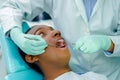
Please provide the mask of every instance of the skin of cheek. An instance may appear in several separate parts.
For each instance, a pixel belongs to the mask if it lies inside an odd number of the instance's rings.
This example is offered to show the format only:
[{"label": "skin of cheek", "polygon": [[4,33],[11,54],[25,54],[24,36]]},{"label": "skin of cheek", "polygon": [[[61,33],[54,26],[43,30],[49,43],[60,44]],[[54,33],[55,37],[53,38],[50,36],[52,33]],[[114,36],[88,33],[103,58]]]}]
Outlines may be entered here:
[{"label": "skin of cheek", "polygon": [[45,53],[41,54],[39,58],[40,58],[43,63],[43,61],[47,64],[51,63],[49,64],[53,65],[60,65],[58,66],[68,65],[69,59],[70,59],[70,55],[68,49],[62,50],[61,49],[50,46],[49,45],[46,49]]},{"label": "skin of cheek", "polygon": [[56,46],[56,39],[52,38],[48,35],[49,36],[44,37],[45,41],[49,44],[48,45],[52,46]]}]

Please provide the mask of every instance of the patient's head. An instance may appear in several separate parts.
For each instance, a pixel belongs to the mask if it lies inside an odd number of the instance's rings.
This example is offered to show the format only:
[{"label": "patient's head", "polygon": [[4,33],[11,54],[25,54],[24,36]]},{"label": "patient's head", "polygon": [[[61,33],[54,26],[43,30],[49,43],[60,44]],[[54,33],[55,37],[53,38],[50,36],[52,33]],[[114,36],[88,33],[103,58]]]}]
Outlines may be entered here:
[{"label": "patient's head", "polygon": [[36,56],[28,55],[26,53],[25,58],[25,60],[29,63],[35,63],[40,66],[40,69],[43,64],[45,68],[45,66],[48,67],[48,65],[51,65],[55,67],[67,67],[68,65],[69,60],[70,58],[70,54],[66,43],[64,39],[61,35],[60,31],[56,30],[55,31],[52,27],[44,25],[37,25],[35,26],[28,31],[27,34],[30,34],[42,36],[43,40],[44,38],[45,40],[48,44],[48,47],[46,48],[44,53]]}]

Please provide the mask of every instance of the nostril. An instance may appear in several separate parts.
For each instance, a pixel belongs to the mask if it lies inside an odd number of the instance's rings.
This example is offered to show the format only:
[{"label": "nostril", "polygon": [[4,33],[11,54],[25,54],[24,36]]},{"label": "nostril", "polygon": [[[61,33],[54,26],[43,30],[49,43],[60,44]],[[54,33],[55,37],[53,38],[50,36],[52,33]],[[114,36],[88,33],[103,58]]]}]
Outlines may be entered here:
[{"label": "nostril", "polygon": [[55,33],[54,37],[55,36],[60,36],[60,33]]},{"label": "nostril", "polygon": [[57,33],[53,36],[57,36],[58,34]]}]

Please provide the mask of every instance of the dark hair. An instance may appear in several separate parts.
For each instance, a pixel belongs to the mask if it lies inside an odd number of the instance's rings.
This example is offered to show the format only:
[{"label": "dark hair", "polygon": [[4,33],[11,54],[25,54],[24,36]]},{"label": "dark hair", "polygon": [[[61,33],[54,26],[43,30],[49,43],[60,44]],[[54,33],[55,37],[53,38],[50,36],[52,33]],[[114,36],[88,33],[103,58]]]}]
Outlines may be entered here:
[{"label": "dark hair", "polygon": [[42,71],[38,65],[34,63],[28,63],[25,59],[25,55],[28,55],[25,53],[19,48],[19,51],[22,58],[30,68],[31,68],[37,72],[44,76],[43,72]]}]

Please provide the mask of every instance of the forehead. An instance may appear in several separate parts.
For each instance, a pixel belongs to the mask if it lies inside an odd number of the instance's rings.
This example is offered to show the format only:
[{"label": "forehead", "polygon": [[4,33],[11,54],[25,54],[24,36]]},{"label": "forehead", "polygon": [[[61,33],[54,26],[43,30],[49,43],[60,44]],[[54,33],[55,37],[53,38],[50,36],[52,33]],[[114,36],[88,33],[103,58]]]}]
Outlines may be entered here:
[{"label": "forehead", "polygon": [[36,25],[32,27],[27,33],[28,34],[34,34],[34,36],[36,32],[40,30],[49,30],[47,29],[52,30],[54,29],[50,26],[44,25]]}]

